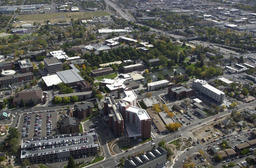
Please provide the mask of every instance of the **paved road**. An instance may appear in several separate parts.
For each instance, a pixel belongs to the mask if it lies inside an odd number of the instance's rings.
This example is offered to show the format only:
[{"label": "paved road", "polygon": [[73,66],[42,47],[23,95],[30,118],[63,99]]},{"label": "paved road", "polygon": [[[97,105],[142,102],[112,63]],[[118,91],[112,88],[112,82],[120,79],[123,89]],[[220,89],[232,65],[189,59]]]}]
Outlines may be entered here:
[{"label": "paved road", "polygon": [[[136,155],[134,154],[139,153],[143,151],[147,151],[151,149],[152,147],[152,142],[147,142],[147,143],[134,147],[128,150],[128,152],[124,152],[113,156],[104,160],[93,165],[87,166],[90,167],[98,167],[111,168],[116,166],[121,158],[125,157],[126,158],[129,156]],[[160,137],[152,141],[156,144],[163,140],[167,142],[169,142],[176,138],[178,138],[181,134],[181,136],[189,134],[191,131],[195,129],[203,126],[215,120],[215,118],[223,117],[228,115],[231,113],[229,112],[224,112],[218,114],[196,122],[190,125],[190,127],[185,127],[174,133],[169,134],[165,136]]]},{"label": "paved road", "polygon": [[131,14],[125,12],[117,5],[111,1],[109,0],[104,0],[107,5],[111,7],[123,18],[128,21],[130,21],[134,22],[135,20]]}]

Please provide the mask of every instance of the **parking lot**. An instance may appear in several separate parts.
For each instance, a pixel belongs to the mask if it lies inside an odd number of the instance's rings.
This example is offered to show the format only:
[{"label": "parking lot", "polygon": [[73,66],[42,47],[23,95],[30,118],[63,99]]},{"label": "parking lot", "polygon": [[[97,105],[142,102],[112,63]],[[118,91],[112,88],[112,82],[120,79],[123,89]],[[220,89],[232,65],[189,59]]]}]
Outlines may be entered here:
[{"label": "parking lot", "polygon": [[51,111],[53,112],[34,112],[26,113],[22,115],[20,121],[19,128],[21,131],[21,135],[23,139],[29,139],[33,138],[42,137],[53,135],[56,133],[57,121],[57,112]]}]

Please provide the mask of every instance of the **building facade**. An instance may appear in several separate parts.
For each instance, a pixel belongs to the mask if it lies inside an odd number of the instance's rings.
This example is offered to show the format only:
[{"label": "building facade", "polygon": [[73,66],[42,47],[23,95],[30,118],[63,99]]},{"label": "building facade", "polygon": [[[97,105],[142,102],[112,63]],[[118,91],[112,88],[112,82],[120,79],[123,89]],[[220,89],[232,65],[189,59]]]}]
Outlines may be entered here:
[{"label": "building facade", "polygon": [[107,68],[102,68],[95,70],[92,71],[92,74],[94,77],[101,76],[109,74],[113,72],[113,69],[110,67],[105,67]]},{"label": "building facade", "polygon": [[10,85],[24,82],[31,81],[33,78],[33,73],[31,72],[26,72],[28,73],[18,74],[17,74],[10,76],[1,77],[0,80],[0,88],[8,87]]},{"label": "building facade", "polygon": [[164,149],[160,147],[156,148],[153,148],[152,150],[134,157],[132,157],[129,159],[125,161],[124,168],[161,168],[165,167],[165,163],[167,162],[167,151]]},{"label": "building facade", "polygon": [[45,58],[44,60],[45,68],[49,74],[51,74],[55,73],[59,71],[62,71],[63,67],[62,68],[62,63],[56,58],[54,57],[50,57],[52,58]]},{"label": "building facade", "polygon": [[26,59],[22,60],[18,61],[18,62],[21,72],[25,73],[26,72],[32,72],[33,70],[33,66],[30,60],[29,59]]},{"label": "building facade", "polygon": [[168,92],[170,97],[176,99],[176,100],[180,100],[187,97],[191,97],[193,95],[193,91],[192,89],[183,87],[184,86],[181,86],[177,87],[169,87]]},{"label": "building facade", "polygon": [[123,67],[123,72],[126,73],[132,72],[135,71],[142,71],[146,68],[145,67],[143,64],[139,63],[138,64],[134,64],[126,66]]},{"label": "building facade", "polygon": [[201,93],[209,97],[214,100],[218,103],[222,103],[223,102],[225,97],[225,93],[214,87],[208,84],[206,81],[197,79],[193,81],[192,87]]},{"label": "building facade", "polygon": [[22,141],[21,146],[21,153],[20,157],[21,161],[28,160],[33,164],[42,163],[50,163],[64,161],[68,160],[71,155],[74,159],[97,155],[99,149],[98,138],[96,132],[87,133],[76,135],[66,134],[53,137],[45,137],[41,139],[33,139],[25,141]]},{"label": "building facade", "polygon": [[157,81],[149,83],[148,84],[148,91],[151,91],[166,87],[168,86],[169,82],[168,80],[159,80],[161,81]]},{"label": "building facade", "polygon": [[75,104],[74,109],[73,116],[79,119],[80,120],[82,120],[89,116],[91,113],[92,115],[92,108],[94,107],[93,103],[89,102],[83,102],[85,103]]}]

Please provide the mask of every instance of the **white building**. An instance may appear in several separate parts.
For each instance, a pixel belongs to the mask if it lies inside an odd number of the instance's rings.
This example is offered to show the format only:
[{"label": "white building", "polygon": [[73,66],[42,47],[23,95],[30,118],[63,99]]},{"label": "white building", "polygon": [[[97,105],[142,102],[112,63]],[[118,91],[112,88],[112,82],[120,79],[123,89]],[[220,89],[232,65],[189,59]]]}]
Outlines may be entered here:
[{"label": "white building", "polygon": [[222,103],[225,97],[225,93],[214,87],[208,84],[206,81],[197,79],[193,81],[193,86],[192,84],[193,88],[194,88],[200,92],[206,95],[214,100],[219,103]]},{"label": "white building", "polygon": [[54,51],[50,52],[50,56],[51,54],[52,56],[57,58],[59,60],[66,60],[68,57],[66,53],[62,50],[56,50],[58,51]]},{"label": "white building", "polygon": [[124,90],[125,97],[121,100],[128,102],[130,105],[135,106],[136,106],[137,102],[137,97],[136,93],[132,90],[126,90],[125,92]]},{"label": "white building", "polygon": [[159,80],[161,81],[157,81],[149,83],[148,84],[148,91],[151,91],[166,87],[168,86],[169,82],[168,80]]}]

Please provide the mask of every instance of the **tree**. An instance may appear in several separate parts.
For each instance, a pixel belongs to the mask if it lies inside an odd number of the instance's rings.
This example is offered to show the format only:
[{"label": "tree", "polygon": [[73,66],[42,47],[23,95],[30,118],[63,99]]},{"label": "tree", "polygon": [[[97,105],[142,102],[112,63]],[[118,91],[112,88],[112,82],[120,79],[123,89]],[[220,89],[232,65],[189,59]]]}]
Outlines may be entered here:
[{"label": "tree", "polygon": [[220,155],[216,154],[214,157],[214,160],[217,162],[219,162],[223,159]]},{"label": "tree", "polygon": [[165,104],[162,105],[164,111],[167,113],[169,113],[170,112],[168,106]]},{"label": "tree", "polygon": [[44,65],[41,61],[39,64],[40,65],[38,65],[40,70],[43,70],[44,69]]},{"label": "tree", "polygon": [[103,99],[103,95],[101,93],[98,93],[94,96],[98,97],[96,98],[100,100]]},{"label": "tree", "polygon": [[22,167],[26,167],[30,165],[31,164],[28,159],[26,159],[22,161]]},{"label": "tree", "polygon": [[236,103],[235,101],[231,103],[229,107],[232,109],[234,109],[237,105],[237,101]]},{"label": "tree", "polygon": [[146,97],[150,98],[151,96],[152,98],[152,93],[151,92],[147,92],[146,95]]},{"label": "tree", "polygon": [[173,112],[169,112],[167,113],[170,118],[173,118],[174,117],[174,113]]},{"label": "tree", "polygon": [[164,147],[166,142],[162,140],[162,142],[161,140],[158,144],[158,146],[163,147]]},{"label": "tree", "polygon": [[242,94],[246,96],[249,94],[249,90],[248,89],[244,87],[242,90]]},{"label": "tree", "polygon": [[63,103],[66,104],[70,103],[70,97],[63,97],[62,100]]},{"label": "tree", "polygon": [[73,158],[74,157],[69,157],[67,168],[76,168],[77,167]]},{"label": "tree", "polygon": [[3,145],[3,150],[12,155],[16,155],[18,151],[19,147],[19,141],[20,135],[17,129],[12,127],[10,129],[9,127],[8,135],[6,139],[4,140]]},{"label": "tree", "polygon": [[77,102],[79,100],[78,96],[71,96],[71,101],[73,102]]},{"label": "tree", "polygon": [[157,112],[161,112],[162,111],[159,104],[154,104],[152,108],[153,108],[153,110]]},{"label": "tree", "polygon": [[182,125],[180,123],[176,122],[172,123],[171,123],[166,126],[168,130],[173,132],[178,130]]},{"label": "tree", "polygon": [[54,98],[54,102],[55,104],[59,104],[62,103],[62,98],[58,96],[55,96]]},{"label": "tree", "polygon": [[191,162],[189,163],[185,163],[183,166],[183,168],[195,168],[195,163]]}]

